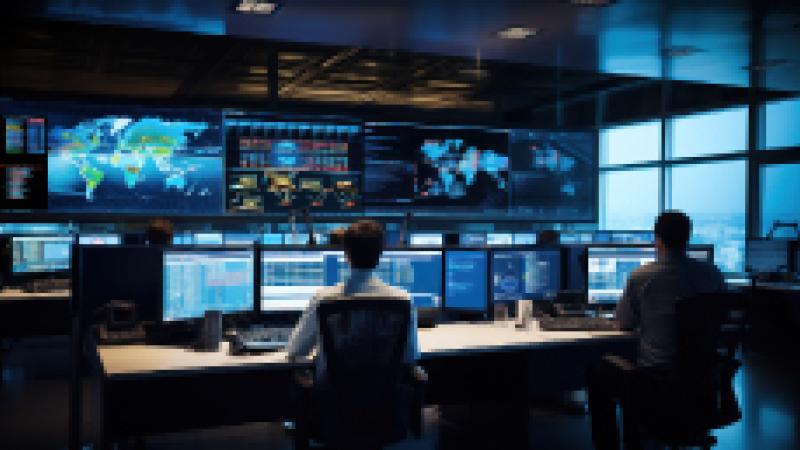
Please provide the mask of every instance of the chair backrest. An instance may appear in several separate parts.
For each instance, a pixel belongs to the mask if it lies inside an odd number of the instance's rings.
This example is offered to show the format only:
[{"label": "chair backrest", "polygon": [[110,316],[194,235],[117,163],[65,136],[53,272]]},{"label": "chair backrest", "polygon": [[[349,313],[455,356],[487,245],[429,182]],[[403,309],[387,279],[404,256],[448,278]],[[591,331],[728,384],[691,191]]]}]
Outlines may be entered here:
[{"label": "chair backrest", "polygon": [[411,305],[408,301],[389,299],[361,299],[350,298],[322,302],[317,306],[329,391],[323,409],[336,412],[334,417],[325,417],[339,438],[373,442],[390,441],[398,437],[398,419],[399,413],[404,410],[404,396],[399,394],[405,367],[404,354],[407,344]]}]

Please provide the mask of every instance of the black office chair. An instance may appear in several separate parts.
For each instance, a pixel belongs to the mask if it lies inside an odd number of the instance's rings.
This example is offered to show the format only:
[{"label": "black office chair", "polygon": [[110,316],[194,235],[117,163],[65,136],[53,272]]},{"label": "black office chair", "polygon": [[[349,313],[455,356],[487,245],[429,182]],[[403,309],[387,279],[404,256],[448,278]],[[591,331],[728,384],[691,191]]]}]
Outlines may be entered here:
[{"label": "black office chair", "polygon": [[746,326],[747,302],[743,295],[730,293],[710,293],[698,295],[678,301],[676,305],[676,365],[673,371],[661,372],[631,367],[618,359],[612,362],[626,369],[626,391],[622,398],[623,414],[631,414],[639,425],[638,436],[643,441],[652,440],[673,448],[694,447],[710,449],[717,441],[710,433],[714,430],[738,421],[742,416],[733,388],[733,378],[741,364],[735,357]]},{"label": "black office chair", "polygon": [[298,412],[295,439],[296,448],[307,448],[310,437],[317,437],[335,448],[350,449],[367,449],[378,448],[406,437],[410,428],[417,437],[421,434],[422,382],[413,376],[414,368],[407,365],[404,359],[410,316],[409,302],[383,299],[348,299],[322,302],[317,308],[326,368],[325,379],[301,385],[303,407]]}]

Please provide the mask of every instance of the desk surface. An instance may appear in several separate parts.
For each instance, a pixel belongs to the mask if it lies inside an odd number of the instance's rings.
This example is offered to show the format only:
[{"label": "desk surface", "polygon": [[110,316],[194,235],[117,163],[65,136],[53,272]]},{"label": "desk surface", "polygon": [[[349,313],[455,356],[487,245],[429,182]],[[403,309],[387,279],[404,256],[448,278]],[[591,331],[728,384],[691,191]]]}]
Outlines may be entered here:
[{"label": "desk surface", "polygon": [[[636,338],[628,332],[546,332],[538,330],[535,325],[528,329],[517,330],[511,322],[481,324],[445,324],[432,329],[419,330],[419,344],[423,359],[441,356],[510,350],[612,340],[628,340]],[[276,368],[307,365],[308,361],[301,363],[290,363],[287,359],[285,352],[278,352],[245,356],[232,356],[227,354],[227,344],[223,344],[218,352],[198,352],[176,347],[140,345],[112,346],[98,346],[98,356],[106,376],[156,375],[199,370],[208,371],[224,371],[235,367],[239,370],[247,367],[260,368],[267,366]]]}]

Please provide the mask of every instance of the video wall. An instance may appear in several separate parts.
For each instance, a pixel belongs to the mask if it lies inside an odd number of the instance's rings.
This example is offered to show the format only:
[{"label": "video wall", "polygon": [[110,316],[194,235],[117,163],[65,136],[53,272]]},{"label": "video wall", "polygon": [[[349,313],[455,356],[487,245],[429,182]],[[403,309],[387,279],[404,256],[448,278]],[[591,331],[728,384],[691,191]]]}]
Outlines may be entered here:
[{"label": "video wall", "polygon": [[544,221],[595,221],[597,208],[597,135],[592,131],[500,130],[470,126],[435,126],[413,123],[366,122],[348,117],[302,117],[226,110],[159,108],[7,102],[0,105],[3,120],[2,185],[0,210],[44,210],[52,212],[209,215],[284,214],[290,211],[340,215],[412,213],[433,216],[467,215],[517,218]]}]

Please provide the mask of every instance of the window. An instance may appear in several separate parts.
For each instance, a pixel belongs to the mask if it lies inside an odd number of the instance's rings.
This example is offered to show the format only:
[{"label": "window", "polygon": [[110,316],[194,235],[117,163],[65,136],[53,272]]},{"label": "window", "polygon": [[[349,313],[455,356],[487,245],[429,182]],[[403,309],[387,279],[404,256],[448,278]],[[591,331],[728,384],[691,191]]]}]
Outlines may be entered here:
[{"label": "window", "polygon": [[766,104],[766,148],[771,149],[788,147],[800,145],[800,98],[797,98],[783,101],[770,103]]},{"label": "window", "polygon": [[600,190],[601,228],[606,229],[631,230],[643,229],[648,230],[653,228],[655,218],[658,213],[659,186],[658,179],[658,169],[653,168],[645,169],[606,171],[600,173]]},{"label": "window", "polygon": [[606,129],[601,131],[600,140],[600,161],[603,166],[626,164],[648,161],[658,160],[660,156],[661,125],[660,121],[654,121],[628,126],[624,126]]},{"label": "window", "polygon": [[671,209],[678,209],[687,213],[693,221],[692,243],[715,244],[715,262],[724,272],[743,272],[743,254],[745,234],[746,166],[745,160],[722,162],[686,165],[677,165],[671,168]]},{"label": "window", "polygon": [[775,221],[792,222],[800,222],[800,182],[800,163],[778,165],[767,165],[761,167],[761,235],[765,236],[770,230]]},{"label": "window", "polygon": [[677,158],[694,157],[715,154],[729,153],[747,150],[748,107],[739,107],[737,108],[698,114],[676,118],[672,122],[672,136],[673,140],[672,157]]}]

